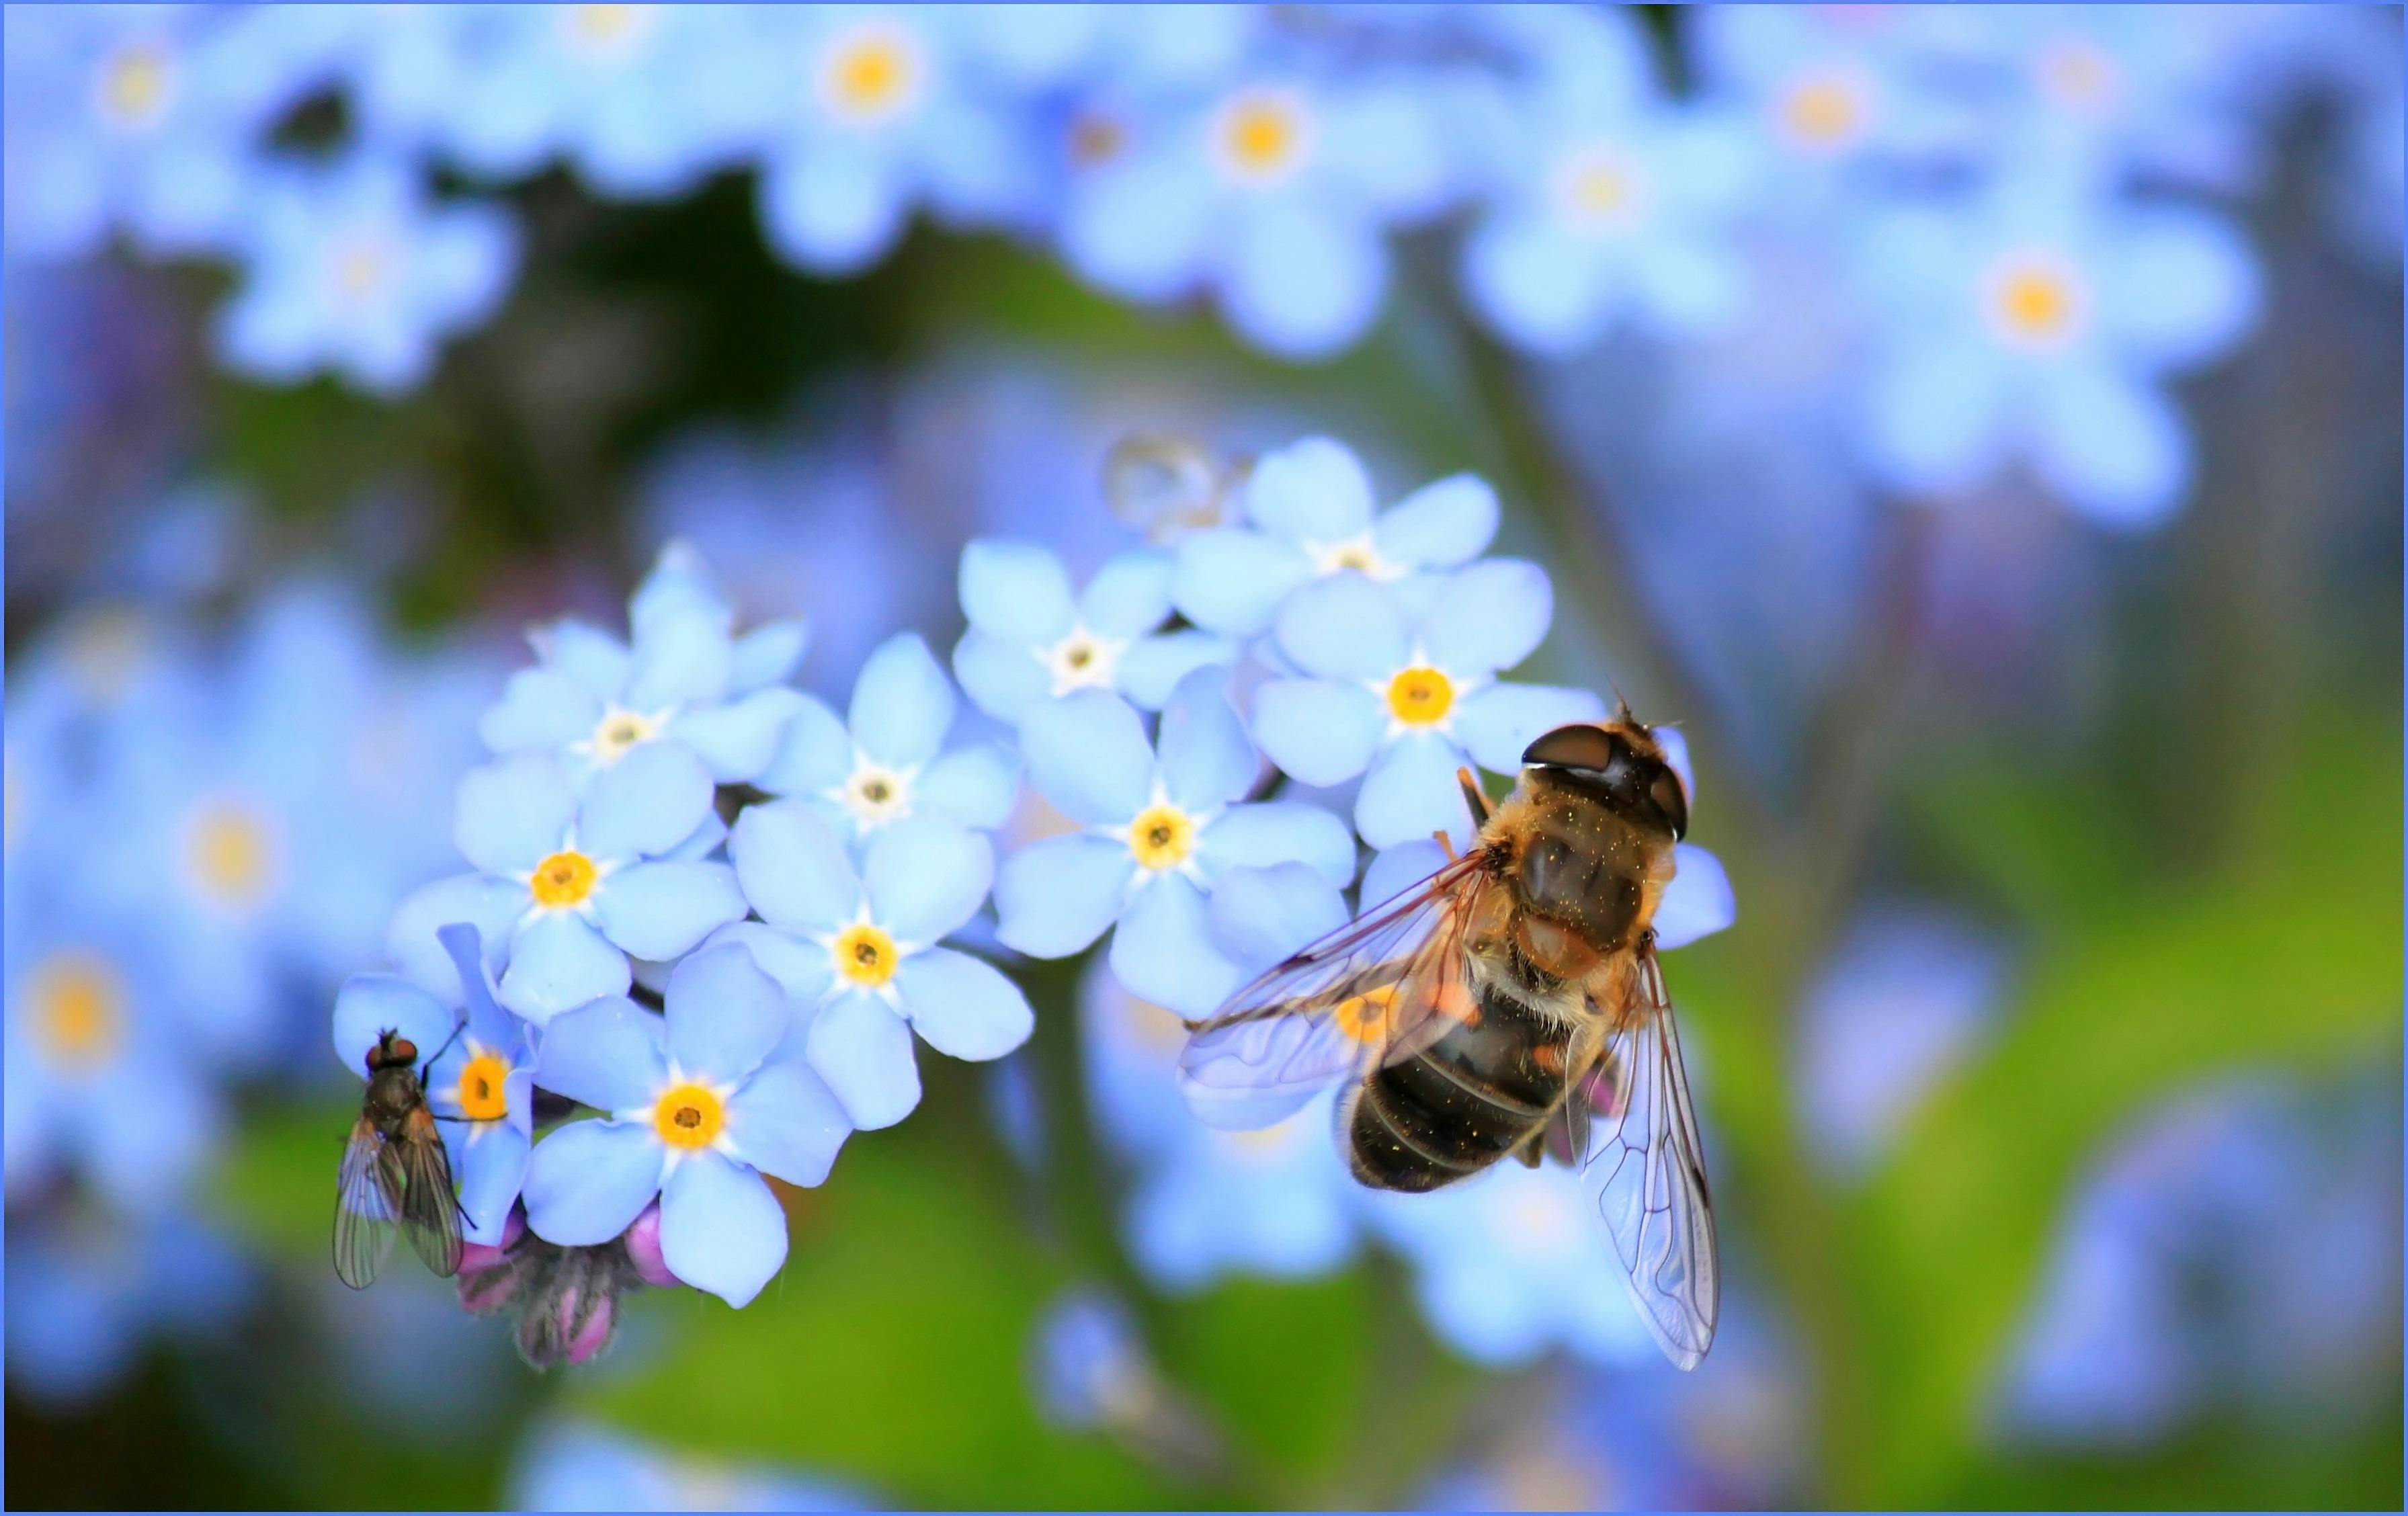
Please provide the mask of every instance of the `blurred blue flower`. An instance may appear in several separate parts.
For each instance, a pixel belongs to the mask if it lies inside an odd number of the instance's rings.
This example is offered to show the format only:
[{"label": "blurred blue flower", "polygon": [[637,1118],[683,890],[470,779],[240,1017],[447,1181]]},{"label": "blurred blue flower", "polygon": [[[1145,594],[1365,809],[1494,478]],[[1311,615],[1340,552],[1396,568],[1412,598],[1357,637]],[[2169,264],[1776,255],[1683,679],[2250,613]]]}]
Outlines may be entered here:
[{"label": "blurred blue flower", "polygon": [[2184,422],[2161,387],[2166,377],[2216,359],[2250,328],[2258,314],[2258,271],[2245,245],[2229,224],[2207,212],[2165,205],[2123,205],[2103,200],[2085,179],[2034,174],[2001,185],[1968,210],[1899,209],[1874,225],[1859,250],[1869,300],[1885,334],[1867,413],[1870,463],[1882,480],[1900,491],[1946,496],[1978,487],[2013,462],[2026,462],[2070,504],[2107,525],[2138,528],[2162,520],[2187,493],[2191,463]]},{"label": "blurred blue flower", "polygon": [[525,1182],[527,1223],[538,1237],[561,1245],[598,1245],[623,1235],[657,1194],[661,1198],[659,1235],[663,1259],[679,1280],[742,1307],[782,1266],[787,1247],[784,1215],[762,1174],[809,1188],[824,1181],[852,1124],[829,1091],[800,1059],[779,1053],[795,1018],[784,993],[743,951],[728,945],[701,951],[681,963],[669,979],[663,1016],[622,997],[606,999],[554,1020],[543,1036],[538,1077],[541,1086],[604,1112],[599,1120],[573,1122],[552,1132],[535,1148]]},{"label": "blurred blue flower", "polygon": [[1457,475],[1426,485],[1384,511],[1377,511],[1369,476],[1354,451],[1336,440],[1316,436],[1291,443],[1258,459],[1243,490],[1246,526],[1205,527],[1179,539],[1170,595],[1179,612],[1199,626],[1233,637],[1250,637],[1268,629],[1283,598],[1308,581],[1353,570],[1379,582],[1396,581],[1418,571],[1455,568],[1481,555],[1494,536],[1499,511],[1494,491],[1476,476]]},{"label": "blurred blue flower", "polygon": [[480,930],[489,965],[507,963],[498,992],[502,1004],[538,1025],[589,1001],[624,994],[632,980],[628,955],[659,963],[689,951],[715,928],[742,917],[745,903],[728,865],[704,859],[724,834],[713,810],[711,780],[700,759],[681,744],[639,744],[593,779],[580,800],[560,765],[546,755],[522,754],[469,771],[460,785],[453,839],[477,871],[437,880],[404,900],[388,935],[388,952],[406,974],[447,994],[458,994],[457,976],[434,934],[440,925],[465,922]]},{"label": "blurred blue flower", "polygon": [[777,754],[803,696],[781,684],[803,655],[807,629],[799,620],[768,621],[739,637],[733,635],[734,615],[697,553],[682,541],[671,541],[630,602],[630,640],[625,643],[593,625],[567,618],[530,633],[540,665],[513,674],[502,698],[481,720],[480,732],[495,753],[552,753],[580,785],[640,745],[666,741],[692,751],[719,784],[756,779]]},{"label": "blurred blue flower", "polygon": [[654,1445],[601,1425],[557,1420],[538,1425],[515,1462],[509,1504],[527,1510],[703,1510],[838,1511],[868,1509],[863,1495],[839,1484],[766,1465],[727,1463]]},{"label": "blurred blue flower", "polygon": [[1231,870],[1306,864],[1331,893],[1353,880],[1355,851],[1341,821],[1318,808],[1297,802],[1240,803],[1261,773],[1260,760],[1224,693],[1225,672],[1208,667],[1182,679],[1163,712],[1157,752],[1132,707],[1102,691],[1086,691],[1039,706],[1023,720],[1022,735],[1030,779],[1038,792],[1082,828],[1025,846],[1005,860],[996,887],[999,938],[1015,949],[1040,957],[1068,957],[1116,926],[1110,958],[1114,973],[1131,992],[1189,1015],[1207,1012],[1241,983],[1245,973],[1208,918],[1208,900]]},{"label": "blurred blue flower", "polygon": [[525,1025],[497,1006],[489,986],[480,946],[474,927],[456,922],[437,932],[466,995],[463,1019],[415,980],[390,974],[358,974],[345,983],[336,1001],[332,1023],[336,1052],[348,1069],[365,1080],[368,1074],[366,1060],[385,1030],[396,1030],[417,1046],[422,1061],[419,1070],[429,1106],[437,1117],[466,1219],[463,1235],[471,1242],[498,1247],[511,1207],[522,1192],[532,1139],[535,1051]]},{"label": "blurred blue flower", "polygon": [[1463,279],[1473,307],[1509,341],[1531,350],[1556,355],[1586,346],[1624,319],[1666,337],[1696,336],[1727,327],[1743,311],[1750,276],[1736,238],[1740,215],[1752,205],[1762,144],[1721,107],[1673,107],[1656,97],[1638,25],[1621,15],[1567,8],[1525,11],[1526,25],[1545,24],[1548,64],[1540,86],[1498,116],[1490,176],[1492,206],[1463,245]]},{"label": "blurred blue flower", "polygon": [[1172,615],[1173,559],[1166,552],[1147,549],[1124,552],[1105,564],[1075,599],[1063,562],[1050,550],[1030,544],[978,539],[965,547],[960,565],[960,596],[970,627],[953,651],[953,666],[965,691],[982,710],[1002,721],[1018,722],[1042,702],[1083,690],[1114,691],[1145,709],[1158,709],[1182,678],[1198,667],[1235,661],[1235,645],[1202,631],[1156,632]]},{"label": "blurred blue flower", "polygon": [[252,1283],[239,1252],[218,1231],[178,1208],[130,1218],[82,1205],[34,1220],[10,1213],[6,1285],[6,1363],[10,1392],[53,1410],[73,1410],[95,1401],[134,1367],[146,1339],[155,1334],[190,1338],[223,1330],[242,1308]]},{"label": "blurred blue flower", "polygon": [[946,1055],[976,1062],[999,1058],[1027,1040],[1034,1016],[1020,989],[989,963],[937,943],[964,928],[985,897],[995,870],[986,838],[934,813],[894,822],[870,833],[857,871],[838,831],[815,808],[786,799],[746,808],[728,843],[745,895],[767,924],[742,923],[721,933],[714,942],[741,941],[803,1008],[802,1039],[810,1063],[864,1130],[892,1125],[915,1108],[921,1094],[911,1032]]},{"label": "blurred blue flower", "polygon": [[1125,1307],[1108,1294],[1089,1287],[1068,1290],[1048,1306],[1038,1324],[1031,1351],[1031,1373],[1039,1409],[1054,1424],[1075,1430],[1096,1428],[1128,1419],[1132,1406],[1154,1389],[1153,1370]]},{"label": "blurred blue flower", "polygon": [[760,790],[809,803],[849,837],[857,837],[917,813],[939,816],[973,829],[993,830],[1007,822],[1017,797],[1019,760],[1000,743],[982,742],[944,750],[956,705],[953,683],[918,635],[904,632],[874,651],[856,680],[846,721],[812,696],[802,695],[781,751],[755,780]]},{"label": "blurred blue flower", "polygon": [[1305,677],[1271,679],[1255,690],[1253,735],[1274,764],[1301,783],[1325,788],[1365,775],[1355,804],[1355,823],[1365,839],[1378,849],[1458,826],[1466,814],[1454,772],[1469,763],[1500,773],[1518,773],[1522,752],[1534,738],[1560,723],[1602,719],[1603,705],[1587,691],[1497,681],[1497,672],[1520,663],[1538,648],[1552,618],[1552,588],[1539,565],[1515,560],[1486,560],[1452,571],[1419,598],[1418,613],[1397,590],[1356,575],[1340,575],[1302,587],[1282,605],[1275,628],[1280,649]]},{"label": "blurred blue flower", "polygon": [[432,204],[406,167],[376,155],[362,155],[326,168],[283,165],[262,170],[230,249],[242,272],[241,289],[219,314],[216,336],[220,357],[236,371],[285,384],[331,369],[366,391],[388,394],[412,388],[430,373],[441,340],[480,323],[501,305],[518,259],[518,232],[506,211],[486,202],[458,201]]}]

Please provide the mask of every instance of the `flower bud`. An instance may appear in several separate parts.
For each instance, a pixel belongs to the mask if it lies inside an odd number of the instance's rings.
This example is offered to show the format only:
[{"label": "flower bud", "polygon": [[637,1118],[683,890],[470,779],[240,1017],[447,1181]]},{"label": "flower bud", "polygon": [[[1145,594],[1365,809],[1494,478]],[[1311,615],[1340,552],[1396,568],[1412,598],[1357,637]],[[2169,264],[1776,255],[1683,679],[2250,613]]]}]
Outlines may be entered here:
[{"label": "flower bud", "polygon": [[627,1256],[644,1283],[658,1288],[674,1288],[681,1283],[666,1266],[660,1237],[661,1207],[656,1199],[643,1210],[624,1234],[624,1243]]}]

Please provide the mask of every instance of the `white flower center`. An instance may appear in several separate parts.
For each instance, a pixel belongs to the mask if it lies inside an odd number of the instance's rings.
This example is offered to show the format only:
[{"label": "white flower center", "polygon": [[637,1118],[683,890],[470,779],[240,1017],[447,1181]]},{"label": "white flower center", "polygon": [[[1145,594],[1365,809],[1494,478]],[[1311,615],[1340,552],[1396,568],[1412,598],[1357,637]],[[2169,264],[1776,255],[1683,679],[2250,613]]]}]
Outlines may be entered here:
[{"label": "white flower center", "polygon": [[93,106],[106,123],[120,130],[146,130],[158,124],[172,102],[179,82],[175,58],[156,43],[137,43],[113,52],[102,64],[93,80]]},{"label": "white flower center", "polygon": [[909,816],[911,812],[911,785],[918,770],[898,769],[884,765],[857,753],[853,774],[828,794],[845,807],[862,830],[868,831]]},{"label": "white flower center", "polygon": [[631,749],[658,736],[666,715],[648,715],[613,706],[608,708],[589,737],[574,746],[574,750],[590,753],[598,766],[611,766]]},{"label": "white flower center", "polygon": [[1058,697],[1083,688],[1111,688],[1119,658],[1130,642],[1100,637],[1081,626],[1074,626],[1070,633],[1046,651],[1045,659],[1052,679],[1052,694]]},{"label": "white flower center", "polygon": [[584,4],[566,7],[562,14],[564,37],[574,55],[593,63],[619,64],[638,50],[655,24],[656,6],[627,4]]},{"label": "white flower center", "polygon": [[1326,543],[1308,543],[1304,545],[1317,576],[1326,577],[1347,571],[1358,572],[1378,582],[1390,582],[1402,578],[1407,571],[1405,566],[1386,559],[1379,551],[1372,532],[1368,530],[1355,537]]},{"label": "white flower center", "polygon": [[1575,1230],[1561,1193],[1537,1184],[1528,1184],[1522,1194],[1512,1196],[1506,1208],[1506,1239],[1513,1251],[1526,1256],[1560,1253],[1574,1237]]},{"label": "white flower center", "polygon": [[2120,75],[2114,59],[2094,41],[2086,37],[2073,36],[2057,38],[2042,49],[2036,66],[2040,88],[2049,99],[2071,109],[2088,114],[2101,114],[2113,108],[2120,93]]},{"label": "white flower center", "polygon": [[1566,155],[1558,164],[1553,179],[1555,196],[1564,220],[1576,228],[1595,234],[1627,232],[1639,222],[1645,209],[1647,185],[1640,164],[1629,154],[1606,143],[1587,145]]}]

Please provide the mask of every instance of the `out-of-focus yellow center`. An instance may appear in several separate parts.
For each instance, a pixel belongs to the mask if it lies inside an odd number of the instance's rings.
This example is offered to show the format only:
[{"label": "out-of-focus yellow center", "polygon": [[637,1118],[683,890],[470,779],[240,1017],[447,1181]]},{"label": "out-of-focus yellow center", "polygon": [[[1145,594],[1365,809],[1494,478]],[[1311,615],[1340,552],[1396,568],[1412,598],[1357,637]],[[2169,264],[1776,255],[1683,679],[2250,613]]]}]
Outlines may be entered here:
[{"label": "out-of-focus yellow center", "polygon": [[590,4],[571,6],[568,21],[571,36],[582,47],[595,53],[613,53],[633,43],[650,18],[651,7],[626,4]]},{"label": "out-of-focus yellow center", "polygon": [[456,1094],[462,1115],[472,1121],[486,1122],[502,1120],[508,1112],[504,1083],[510,1068],[499,1055],[489,1051],[480,1051],[463,1065],[457,1079]]},{"label": "out-of-focus yellow center", "polygon": [[1531,1251],[1554,1251],[1570,1240],[1570,1220],[1558,1195],[1534,1188],[1512,1200],[1507,1216],[1513,1241]]},{"label": "out-of-focus yellow center", "polygon": [[389,265],[385,250],[376,242],[364,240],[351,244],[337,254],[335,273],[337,284],[345,296],[355,299],[363,298],[374,293],[385,280]]},{"label": "out-of-focus yellow center", "polygon": [[1143,811],[1129,824],[1128,843],[1141,867],[1156,871],[1176,867],[1186,860],[1194,846],[1196,825],[1193,818],[1176,807],[1162,804]]},{"label": "out-of-focus yellow center", "polygon": [[2076,333],[2082,320],[2084,294],[2072,271],[2054,260],[2035,255],[2010,259],[1994,271],[1989,281],[1989,310],[1996,328],[2012,343],[2031,349],[2061,346]]},{"label": "out-of-focus yellow center", "polygon": [[1394,719],[1408,725],[1432,725],[1446,719],[1456,697],[1451,680],[1440,670],[1426,666],[1404,669],[1392,678],[1386,695]]},{"label": "out-of-focus yellow center", "polygon": [[630,749],[657,736],[658,727],[655,722],[637,712],[613,708],[607,712],[595,727],[591,741],[596,762],[605,766],[613,764]]},{"label": "out-of-focus yellow center", "polygon": [[191,878],[202,894],[220,906],[240,909],[256,905],[268,890],[274,871],[274,847],[267,824],[255,809],[237,800],[218,800],[205,804],[194,816],[186,835],[186,863]]},{"label": "out-of-focus yellow center", "polygon": [[1573,222],[1590,227],[1606,227],[1629,221],[1637,207],[1638,185],[1630,164],[1622,155],[1601,147],[1581,152],[1563,168],[1558,183],[1563,205]]},{"label": "out-of-focus yellow center", "polygon": [[920,67],[918,56],[909,38],[900,32],[880,27],[861,29],[848,35],[830,50],[824,67],[824,94],[838,113],[856,122],[870,122],[891,119],[906,106],[917,87]]},{"label": "out-of-focus yellow center", "polygon": [[1223,107],[1218,119],[1216,136],[1223,159],[1236,177],[1249,183],[1267,184],[1284,178],[1301,164],[1305,147],[1306,120],[1301,102],[1282,92],[1257,91],[1240,95]]},{"label": "out-of-focus yellow center", "polygon": [[580,851],[565,851],[552,854],[538,864],[530,880],[530,890],[538,905],[548,908],[573,908],[587,899],[598,881],[598,873],[592,860]]},{"label": "out-of-focus yellow center", "polygon": [[654,1126],[665,1142],[675,1149],[696,1150],[710,1146],[721,1133],[725,1120],[724,1104],[717,1094],[701,1084],[689,1082],[673,1087],[663,1094],[653,1107]]},{"label": "out-of-focus yellow center", "polygon": [[1068,152],[1073,164],[1082,167],[1096,166],[1117,158],[1127,145],[1129,135],[1127,127],[1118,119],[1094,111],[1083,111],[1072,121],[1068,135]]},{"label": "out-of-focus yellow center", "polygon": [[32,1026],[38,1043],[56,1065],[72,1070],[88,1070],[108,1063],[123,1041],[126,993],[121,977],[108,961],[87,950],[70,949],[54,953],[35,966],[28,982]]},{"label": "out-of-focus yellow center", "polygon": [[2096,44],[2085,38],[2066,38],[2054,43],[2043,51],[2039,64],[2039,76],[2043,92],[2059,103],[2081,109],[2091,109],[2109,105],[2114,93],[2116,72],[2113,60]]},{"label": "out-of-focus yellow center", "polygon": [[1780,100],[1779,120],[1787,136],[1797,143],[1812,150],[1827,151],[1844,146],[1860,133],[1868,113],[1862,88],[1850,79],[1833,76],[1813,76],[1797,82]]},{"label": "out-of-focus yellow center", "polygon": [[838,935],[831,951],[837,970],[846,979],[860,987],[875,989],[884,985],[894,977],[900,956],[890,935],[882,928],[867,922],[852,925]]},{"label": "out-of-focus yellow center", "polygon": [[1332,1023],[1340,1032],[1358,1043],[1370,1044],[1384,1040],[1398,992],[1396,985],[1382,985],[1345,998],[1333,1008]]},{"label": "out-of-focus yellow center", "polygon": [[110,120],[123,126],[148,126],[164,113],[174,83],[171,60],[165,52],[151,46],[135,46],[117,53],[104,64],[99,86],[100,106]]}]

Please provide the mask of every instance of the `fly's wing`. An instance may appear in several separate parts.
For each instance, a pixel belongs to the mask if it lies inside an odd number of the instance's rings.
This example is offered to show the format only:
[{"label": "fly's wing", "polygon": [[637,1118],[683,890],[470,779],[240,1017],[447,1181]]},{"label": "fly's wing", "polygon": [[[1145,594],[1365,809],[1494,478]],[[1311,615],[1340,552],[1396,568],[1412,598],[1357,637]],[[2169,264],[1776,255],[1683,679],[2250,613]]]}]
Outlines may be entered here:
[{"label": "fly's wing", "polygon": [[1240,1130],[1274,1125],[1339,1079],[1406,1057],[1435,1040],[1447,1025],[1444,1014],[1466,1015],[1470,1008],[1463,949],[1464,929],[1487,881],[1476,852],[1464,855],[1347,926],[1304,948],[1233,995],[1218,1013],[1192,1027],[1180,1065],[1180,1084],[1193,1110],[1207,1125]]},{"label": "fly's wing", "polygon": [[448,1154],[431,1114],[423,1105],[408,1116],[403,1139],[397,1146],[406,1178],[400,1211],[401,1224],[414,1250],[437,1276],[455,1276],[462,1263],[464,1243],[461,1226],[461,1210],[454,1193]]},{"label": "fly's wing", "polygon": [[1583,1094],[1587,1133],[1578,1148],[1581,1170],[1626,1273],[1634,1304],[1668,1359],[1685,1371],[1702,1362],[1714,1336],[1719,1308],[1719,1264],[1708,1183],[1675,1019],[1651,947],[1624,967],[1626,978],[1598,1008],[1621,1020]]},{"label": "fly's wing", "polygon": [[399,1155],[379,1134],[365,1115],[354,1125],[346,1145],[338,1175],[338,1193],[333,1241],[333,1256],[337,1276],[349,1287],[362,1290],[373,1282],[392,1251],[396,1224],[402,1214],[408,1180]]}]

